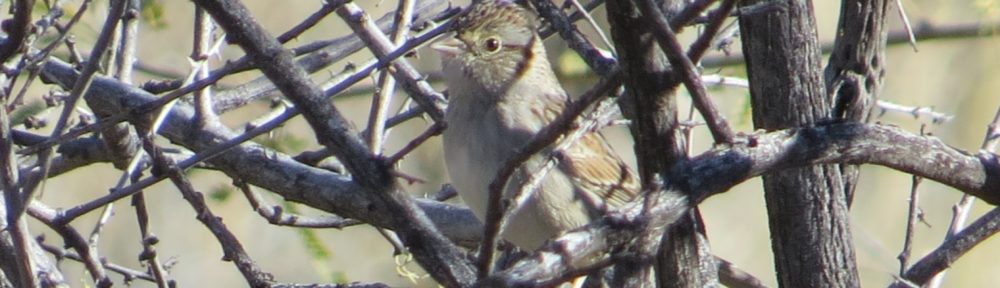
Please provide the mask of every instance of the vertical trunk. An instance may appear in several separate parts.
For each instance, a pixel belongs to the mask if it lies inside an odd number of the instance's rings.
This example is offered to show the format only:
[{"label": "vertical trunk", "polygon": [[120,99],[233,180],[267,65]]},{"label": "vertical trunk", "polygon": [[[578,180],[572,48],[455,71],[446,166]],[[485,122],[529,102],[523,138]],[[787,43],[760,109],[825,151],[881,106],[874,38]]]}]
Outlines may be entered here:
[{"label": "vertical trunk", "polygon": [[[884,53],[888,32],[885,23],[885,16],[888,10],[888,1],[882,0],[867,1],[857,0],[847,0],[842,2],[840,18],[838,25],[834,49],[830,56],[829,63],[825,72],[825,81],[828,93],[835,104],[834,117],[841,120],[867,122],[872,108],[881,89],[884,77]],[[858,175],[858,166],[844,164],[840,165],[846,189],[848,205],[852,202]]]},{"label": "vertical trunk", "polygon": [[[631,131],[636,141],[635,146],[639,170],[645,188],[656,179],[664,179],[666,172],[673,164],[686,160],[686,143],[677,118],[676,90],[679,83],[671,71],[667,59],[653,37],[650,27],[642,18],[637,7],[630,1],[607,1],[607,7],[612,36],[626,80],[627,93],[622,105],[623,114],[632,121]],[[660,284],[671,287],[696,287],[717,286],[717,272],[714,259],[708,248],[701,226],[700,219],[696,211],[664,233],[670,237],[660,238],[664,235],[648,235],[637,248],[639,255],[652,255],[658,251],[655,273],[658,277],[654,278],[652,266],[649,261],[622,262],[616,265],[614,286],[644,286],[656,281]],[[667,0],[666,7],[681,7],[682,0]],[[690,269],[698,266],[705,269]],[[667,9],[668,13],[676,9]]]},{"label": "vertical trunk", "polygon": [[[763,177],[772,243],[779,284],[784,287],[857,287],[859,284],[849,222],[844,178],[838,165],[820,165],[811,167],[792,169],[767,174]],[[786,0],[786,11],[757,14],[741,17],[740,22],[744,53],[749,77],[754,124],[759,129],[773,130],[806,125],[832,120],[834,103],[826,94],[821,71],[821,54],[817,39],[812,3],[807,0]],[[750,6],[763,0],[740,1],[741,6]]]}]

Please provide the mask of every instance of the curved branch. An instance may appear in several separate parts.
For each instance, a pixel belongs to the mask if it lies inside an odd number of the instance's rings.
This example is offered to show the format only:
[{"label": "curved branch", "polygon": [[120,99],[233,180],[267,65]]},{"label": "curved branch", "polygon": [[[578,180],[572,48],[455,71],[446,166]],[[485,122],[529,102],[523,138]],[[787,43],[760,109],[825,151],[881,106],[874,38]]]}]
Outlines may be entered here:
[{"label": "curved branch", "polygon": [[[670,183],[670,192],[657,194],[668,198],[644,220],[648,223],[673,223],[670,216],[686,210],[692,202],[699,202],[712,195],[724,192],[734,185],[767,172],[793,167],[825,163],[877,164],[930,179],[955,188],[996,205],[1000,200],[1000,165],[995,154],[985,153],[972,154],[950,147],[934,137],[916,135],[895,127],[873,124],[848,123],[806,128],[794,128],[763,134],[740,135],[732,145],[721,146],[697,156],[685,165],[672,169],[684,183]],[[245,143],[212,158],[209,162],[234,178],[244,179],[250,184],[270,190],[290,200],[345,217],[353,218],[382,227],[389,227],[390,220],[381,206],[374,206],[357,185],[344,176],[302,164],[285,155],[252,143]],[[537,254],[526,262],[546,255],[554,263],[572,263],[552,260],[575,254],[581,255],[593,251],[605,251],[632,238],[627,230],[642,231],[623,225],[634,222],[619,212],[603,220],[562,237],[539,253],[552,252],[554,247],[574,247],[571,253]],[[193,109],[185,104],[177,104],[161,130],[163,136],[194,151],[202,151],[238,135],[224,127],[193,128]],[[482,226],[467,208],[418,198],[417,203],[432,220],[441,232],[454,241],[467,246],[475,245],[480,240]],[[135,115],[131,112],[156,99],[154,95],[109,78],[96,77],[87,96],[103,104],[95,106],[114,114]],[[44,79],[65,85],[73,83],[77,75],[70,65],[51,59],[42,69]],[[614,238],[598,243],[591,241],[614,234]],[[507,270],[496,277],[512,277],[513,270]],[[573,235],[589,239],[566,242]],[[524,265],[537,268],[542,263],[535,261]],[[690,202],[685,194],[696,200]]]},{"label": "curved branch", "polygon": [[691,191],[700,201],[710,195],[726,191],[735,184],[767,172],[816,164],[844,163],[853,164],[876,164],[936,181],[977,197],[993,205],[1000,204],[1000,167],[996,154],[986,153],[971,154],[946,145],[937,138],[917,135],[892,126],[851,123],[845,123],[816,127],[788,129],[770,133],[744,136],[742,143],[728,147],[715,149],[698,156],[678,171],[681,175],[677,179],[684,179],[684,191]]},{"label": "curved branch", "polygon": [[579,268],[573,265],[581,263],[599,263],[611,258],[636,256],[609,254],[641,235],[645,227],[658,227],[672,224],[688,209],[712,195],[724,192],[736,184],[765,173],[788,168],[830,163],[877,164],[937,181],[968,193],[995,205],[1000,201],[1000,165],[995,154],[988,153],[970,154],[946,145],[936,138],[917,135],[889,126],[854,123],[843,123],[825,126],[788,129],[765,134],[743,135],[732,145],[713,149],[674,169],[675,179],[684,179],[679,183],[667,183],[663,189],[653,194],[653,206],[644,207],[644,200],[637,200],[587,226],[568,232],[510,268],[491,277],[488,281],[499,286],[535,285],[560,277],[561,273]]},{"label": "curved branch", "polygon": [[909,284],[923,286],[940,273],[951,266],[956,260],[976,246],[994,235],[1000,230],[1000,209],[995,208],[974,222],[967,228],[949,238],[934,250],[907,269],[902,276],[905,281],[898,281],[889,287],[913,287]]},{"label": "curved branch", "polygon": [[[381,227],[389,227],[389,215],[378,206],[373,205],[360,188],[346,176],[306,165],[294,160],[291,156],[271,150],[254,143],[244,143],[211,158],[208,162],[233,178],[244,179],[250,184],[272,191],[291,201],[297,202],[344,217],[357,219]],[[160,129],[162,136],[193,151],[204,151],[228,140],[237,137],[238,133],[217,124],[195,129],[194,109],[187,103],[177,103]],[[143,123],[142,114],[134,114],[149,102],[156,101],[157,96],[110,78],[97,76],[86,97],[91,101],[100,102],[95,108],[114,115],[134,115],[132,123]],[[417,199],[417,203],[434,222],[437,227],[454,242],[468,246],[476,245],[480,238],[481,225],[469,209],[425,199]],[[42,68],[43,80],[55,82],[64,87],[73,84],[78,75],[71,65],[51,58]],[[115,195],[105,201],[113,201],[130,195]]]}]

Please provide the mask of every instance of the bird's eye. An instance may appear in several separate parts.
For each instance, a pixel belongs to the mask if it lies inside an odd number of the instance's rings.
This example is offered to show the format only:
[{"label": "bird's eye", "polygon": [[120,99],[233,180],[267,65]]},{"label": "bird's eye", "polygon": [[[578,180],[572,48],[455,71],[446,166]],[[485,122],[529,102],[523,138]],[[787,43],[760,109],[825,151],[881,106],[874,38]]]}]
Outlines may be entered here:
[{"label": "bird's eye", "polygon": [[501,45],[500,41],[496,38],[487,38],[483,43],[485,49],[489,52],[495,52],[499,50],[501,46]]}]

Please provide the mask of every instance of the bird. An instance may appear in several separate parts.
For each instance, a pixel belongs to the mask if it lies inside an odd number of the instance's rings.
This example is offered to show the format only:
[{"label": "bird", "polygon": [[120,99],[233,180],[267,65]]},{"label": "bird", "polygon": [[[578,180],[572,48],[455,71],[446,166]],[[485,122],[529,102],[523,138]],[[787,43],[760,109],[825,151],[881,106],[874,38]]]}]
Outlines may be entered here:
[{"label": "bird", "polygon": [[[572,101],[561,85],[548,59],[542,39],[537,31],[539,21],[531,7],[522,2],[513,0],[487,0],[474,3],[453,22],[454,36],[431,45],[441,57],[443,77],[447,85],[449,101],[445,114],[446,129],[442,133],[445,164],[452,184],[466,204],[481,221],[486,218],[490,186],[499,169],[548,124],[558,117]],[[522,249],[536,249],[559,233],[581,226],[634,198],[640,189],[634,173],[611,148],[600,132],[590,132],[562,151],[555,168],[547,174],[539,187],[510,219],[501,237]],[[506,185],[504,198],[508,199],[531,172],[544,163],[544,154],[552,148],[531,157]]]}]

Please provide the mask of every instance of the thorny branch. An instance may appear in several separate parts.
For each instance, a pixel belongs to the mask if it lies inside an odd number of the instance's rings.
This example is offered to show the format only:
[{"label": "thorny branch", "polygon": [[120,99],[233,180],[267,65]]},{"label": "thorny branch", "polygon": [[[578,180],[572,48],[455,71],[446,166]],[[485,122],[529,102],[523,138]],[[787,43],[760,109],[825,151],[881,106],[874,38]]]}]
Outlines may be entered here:
[{"label": "thorny branch", "polygon": [[[664,184],[661,204],[651,216],[634,216],[630,208],[562,237],[539,253],[490,278],[501,283],[553,283],[532,281],[560,278],[558,258],[583,257],[621,245],[643,223],[669,223],[688,207],[736,184],[767,171],[818,163],[879,164],[944,183],[994,204],[1000,202],[1000,195],[996,195],[1000,173],[994,153],[968,154],[947,146],[934,138],[919,136],[886,126],[857,124],[832,124],[828,126],[783,130],[766,134],[730,135],[733,146],[717,147],[674,169],[685,182]],[[178,172],[206,161],[210,167],[287,198],[338,215],[327,218],[304,218],[260,205],[260,199],[246,188],[247,198],[259,213],[274,224],[316,227],[342,227],[364,222],[387,228],[397,228],[399,221],[382,203],[400,199],[376,199],[359,191],[371,191],[371,183],[361,183],[342,174],[317,169],[292,160],[290,156],[244,141],[271,130],[299,113],[301,103],[260,126],[248,128],[245,133],[236,133],[220,125],[192,126],[197,120],[190,103],[182,103],[168,109],[161,136],[199,154],[170,161],[158,158],[159,173],[96,200],[59,212],[33,201],[26,212],[62,234],[85,264],[98,287],[110,284],[105,269],[149,280],[151,275],[117,269],[100,262],[100,256],[68,224],[76,217],[170,177],[187,196],[198,195]],[[386,121],[386,127],[428,112],[431,117],[443,110],[443,98],[427,85],[426,78],[398,59],[444,30],[434,29],[401,42],[391,41],[378,28],[386,25],[376,26],[361,9],[347,1],[328,1],[314,14],[276,39],[282,43],[294,38],[337,10],[361,36],[307,44],[290,50],[301,57],[297,63],[313,73],[367,46],[379,57],[357,67],[319,97],[325,100],[386,66],[404,83],[404,89],[422,104]],[[113,79],[95,76],[90,88],[76,92],[108,115],[115,115],[85,128],[52,135],[19,152],[31,155],[78,137],[126,121],[141,128],[146,122],[140,115],[162,108],[165,103],[212,85],[227,74],[256,68],[274,69],[250,65],[252,55],[207,73],[208,77],[183,86],[181,81],[166,83],[172,91],[161,98]],[[996,217],[981,219],[947,241],[937,250],[917,263],[902,276],[915,282],[944,268],[965,251],[996,232]],[[412,200],[443,235],[464,246],[475,245],[480,240],[482,227],[466,209],[432,200]],[[537,1],[542,16],[579,51],[590,51],[594,57],[584,57],[610,80],[621,75],[615,71],[614,60],[593,47],[572,25],[579,14],[567,16],[549,1]],[[82,163],[61,154],[53,157],[50,174],[35,167],[20,167],[21,176],[35,183],[58,173],[63,160],[68,170],[87,163],[111,161],[105,150]],[[53,59],[38,68],[45,78],[66,87],[88,82],[70,67]],[[233,98],[213,101],[216,111],[229,111],[275,89],[258,86],[253,93],[232,89]],[[268,284],[266,275],[245,258],[227,251],[253,286]],[[433,126],[388,160],[394,163],[438,132],[441,127]],[[343,155],[345,146],[327,145],[330,152],[350,161],[379,163],[367,153]],[[694,21],[709,22],[722,19],[690,13],[670,21],[668,29]],[[364,174],[366,163],[347,163],[355,178]],[[703,11],[717,1],[695,1],[693,11]],[[441,283],[464,283],[460,272],[452,272],[452,278]],[[207,205],[192,202],[201,216],[207,215]],[[363,133],[347,130],[333,132],[349,138]],[[10,56],[6,51],[17,42],[5,42],[1,55]],[[696,61],[701,57],[689,55],[703,47],[688,50],[689,60]],[[918,25],[915,31],[919,39],[923,26]],[[427,19],[430,15],[417,13],[416,18]],[[224,247],[236,242],[220,240]],[[440,252],[437,246],[424,253]],[[539,140],[542,146],[554,140]],[[554,130],[557,137],[566,130]],[[221,238],[236,240],[233,234]],[[609,241],[586,242],[601,238]],[[373,179],[392,179],[384,175]],[[563,271],[587,271],[567,268]],[[724,8],[713,11],[722,15]]]},{"label": "thorny branch", "polygon": [[[819,163],[866,163],[884,165],[898,170],[923,176],[996,203],[1000,196],[990,192],[996,190],[1000,181],[1000,170],[993,154],[971,155],[949,147],[934,138],[914,135],[895,128],[877,125],[851,124],[839,124],[833,126],[779,131],[761,135],[746,136],[733,147],[719,148],[696,157],[688,167],[679,171],[687,183],[677,184],[689,191],[705,191],[704,195],[721,192],[746,179],[770,170]],[[261,158],[253,146],[241,145],[223,153],[209,161],[232,175],[252,180],[251,184],[276,192],[291,200],[307,203],[321,209],[379,225],[388,225],[383,215],[368,212],[366,201],[355,193],[350,182],[330,183],[338,176],[307,177],[290,186],[282,181],[272,182],[268,179],[284,178],[287,173],[300,174],[304,172],[292,172],[305,167],[288,161],[288,156],[275,152],[266,152],[268,157]],[[459,224],[451,221],[458,219],[473,219],[469,210],[450,208],[422,200],[421,206],[437,224],[448,236],[465,243],[476,243],[480,226],[476,221]],[[163,135],[194,150],[199,150],[207,144],[191,140],[212,138],[227,135],[187,137],[189,131],[181,131],[191,119],[190,108],[178,104],[163,130]],[[117,82],[98,79],[94,88],[95,97],[107,98],[108,108],[123,111],[130,108],[121,104],[141,106],[142,102],[124,102],[119,99],[143,99],[152,100],[152,96],[143,96],[141,91],[109,93],[103,91],[122,91]],[[273,168],[264,170],[249,170],[239,164],[248,161]],[[67,66],[47,65],[47,71],[57,74],[59,69],[73,69]],[[316,192],[304,194],[306,190]]]},{"label": "thorny branch", "polygon": [[[373,196],[374,204],[393,211],[391,228],[395,230],[410,250],[437,281],[448,286],[469,286],[474,274],[473,269],[454,245],[441,235],[422,211],[417,208],[412,199],[395,185],[392,169],[365,147],[339,111],[326,103],[324,93],[308,77],[305,70],[295,64],[290,53],[253,20],[246,8],[239,2],[229,0],[205,1],[194,2],[211,14],[218,24],[226,30],[233,41],[241,47],[268,78],[301,110],[304,117],[313,129],[319,142],[328,148],[342,161],[362,190]],[[436,108],[425,102],[424,110]],[[355,15],[341,15],[345,18],[354,19]],[[397,65],[396,69],[403,70],[403,65]]]}]

